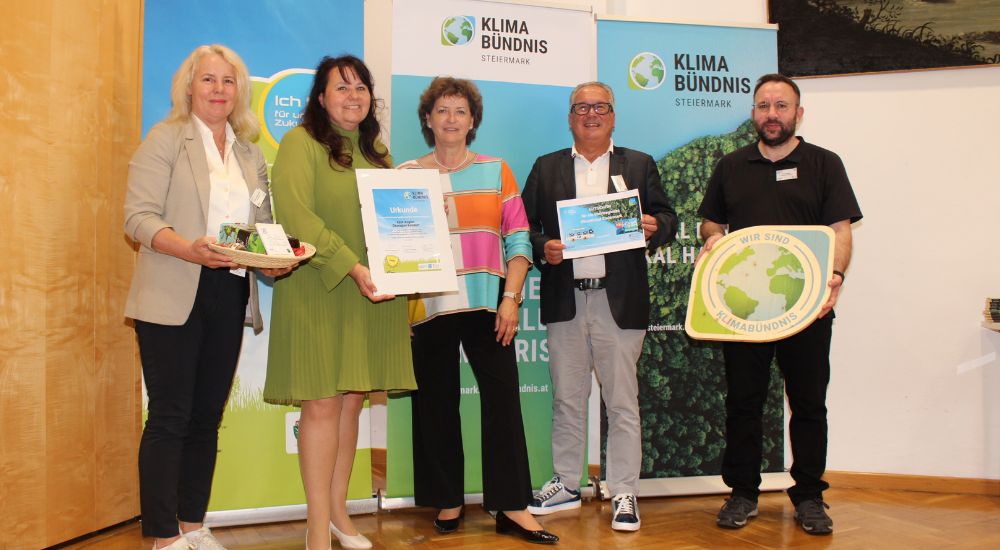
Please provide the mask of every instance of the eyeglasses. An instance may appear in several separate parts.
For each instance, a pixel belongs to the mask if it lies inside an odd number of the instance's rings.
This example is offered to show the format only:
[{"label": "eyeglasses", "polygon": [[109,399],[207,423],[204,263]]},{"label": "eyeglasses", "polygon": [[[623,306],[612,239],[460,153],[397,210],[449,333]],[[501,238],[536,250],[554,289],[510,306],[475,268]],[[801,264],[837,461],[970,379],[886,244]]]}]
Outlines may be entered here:
[{"label": "eyeglasses", "polygon": [[[778,101],[773,104],[774,109],[779,113],[785,113],[789,111],[789,109],[793,108],[793,105],[783,101]],[[753,105],[753,109],[768,113],[772,108],[772,104],[767,102],[761,102]]]},{"label": "eyeglasses", "polygon": [[605,115],[613,111],[613,107],[610,103],[604,102],[590,104],[588,103],[576,103],[571,105],[571,112],[581,116],[590,113],[592,109],[594,113],[598,115]]}]

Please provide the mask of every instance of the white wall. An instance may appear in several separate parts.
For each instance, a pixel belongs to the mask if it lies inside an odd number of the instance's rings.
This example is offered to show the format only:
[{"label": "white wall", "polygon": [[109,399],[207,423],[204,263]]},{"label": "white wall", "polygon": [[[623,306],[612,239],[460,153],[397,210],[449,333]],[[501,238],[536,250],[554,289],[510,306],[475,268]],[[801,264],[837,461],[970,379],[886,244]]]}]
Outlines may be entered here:
[{"label": "white wall", "polygon": [[[828,402],[831,424],[828,469],[835,470],[1000,479],[1000,334],[979,327],[984,297],[1000,295],[1000,130],[1000,67],[859,76],[799,79],[806,114],[800,132],[806,139],[841,154],[866,218],[854,227],[855,253],[838,309],[832,352],[833,372]],[[611,0],[591,2],[548,0],[548,4],[592,5],[597,12],[644,18],[754,24],[766,23],[766,3],[761,0]],[[366,57],[375,72],[379,96],[390,98],[391,0],[366,0]]]},{"label": "white wall", "polygon": [[1000,366],[996,358],[1000,335],[979,327],[984,297],[1000,295],[1000,258],[998,251],[1000,192],[1000,135],[995,129],[1000,120],[1000,67],[799,80],[806,111],[800,134],[841,154],[866,217],[855,229],[855,254],[838,310],[832,355],[834,371],[828,403],[831,425],[829,463],[830,469],[971,477],[1000,478]]}]

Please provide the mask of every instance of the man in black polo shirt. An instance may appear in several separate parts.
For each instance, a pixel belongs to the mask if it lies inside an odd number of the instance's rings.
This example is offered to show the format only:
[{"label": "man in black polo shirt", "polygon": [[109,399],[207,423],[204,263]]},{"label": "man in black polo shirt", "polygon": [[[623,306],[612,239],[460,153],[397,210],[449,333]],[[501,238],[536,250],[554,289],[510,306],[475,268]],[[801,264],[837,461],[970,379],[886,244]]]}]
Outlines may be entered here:
[{"label": "man in black polo shirt", "polygon": [[794,134],[803,114],[798,86],[790,79],[777,73],[762,76],[755,86],[752,116],[760,141],[723,157],[715,168],[699,210],[703,220],[700,231],[704,244],[702,254],[712,248],[726,231],[761,225],[830,225],[836,236],[830,297],[817,320],[805,330],[790,337],[771,343],[745,343],[727,342],[723,344],[727,385],[726,447],[722,468],[723,479],[733,492],[717,516],[717,525],[726,528],[741,528],[757,514],[762,450],[762,415],[770,374],[770,366],[775,356],[783,376],[791,414],[789,426],[793,459],[791,474],[796,484],[787,491],[795,507],[795,519],[808,534],[831,534],[833,522],[826,513],[822,493],[829,485],[821,479],[825,469],[827,445],[827,412],[825,402],[830,373],[829,354],[833,312],[851,256],[851,224],[863,217],[840,158],[835,153],[805,142]]}]

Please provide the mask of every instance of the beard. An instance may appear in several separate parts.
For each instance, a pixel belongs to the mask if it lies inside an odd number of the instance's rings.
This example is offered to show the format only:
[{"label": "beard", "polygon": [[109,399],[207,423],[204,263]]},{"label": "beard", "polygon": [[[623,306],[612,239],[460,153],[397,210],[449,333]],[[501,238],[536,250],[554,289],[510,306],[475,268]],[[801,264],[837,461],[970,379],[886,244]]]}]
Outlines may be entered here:
[{"label": "beard", "polygon": [[[780,146],[785,143],[794,136],[795,130],[794,123],[790,124],[786,124],[779,120],[777,121],[767,121],[763,124],[759,124],[755,120],[754,125],[755,129],[761,141],[766,145],[772,147]],[[776,122],[781,126],[778,134],[773,137],[769,137],[765,131],[764,126],[765,124]]]}]

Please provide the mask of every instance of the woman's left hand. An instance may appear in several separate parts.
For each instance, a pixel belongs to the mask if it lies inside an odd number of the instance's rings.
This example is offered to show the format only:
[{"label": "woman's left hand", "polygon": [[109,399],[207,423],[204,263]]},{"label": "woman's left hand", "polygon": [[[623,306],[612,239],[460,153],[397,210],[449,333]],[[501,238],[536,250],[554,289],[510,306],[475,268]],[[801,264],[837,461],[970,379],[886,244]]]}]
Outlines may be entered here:
[{"label": "woman's left hand", "polygon": [[509,345],[516,335],[518,328],[519,307],[511,298],[505,298],[501,300],[497,311],[495,324],[496,340],[504,346]]},{"label": "woman's left hand", "polygon": [[357,286],[361,295],[368,299],[373,303],[395,299],[395,295],[389,294],[379,294],[377,288],[371,278],[370,272],[368,268],[358,262],[347,275],[353,279]]}]

